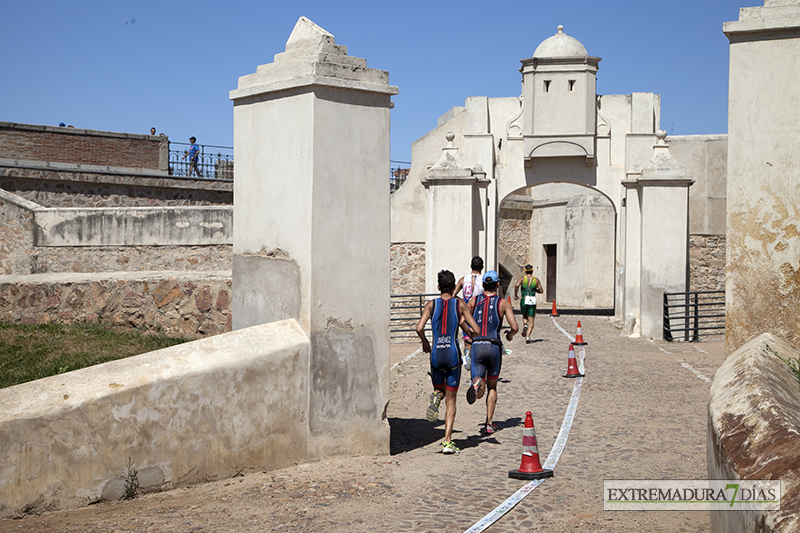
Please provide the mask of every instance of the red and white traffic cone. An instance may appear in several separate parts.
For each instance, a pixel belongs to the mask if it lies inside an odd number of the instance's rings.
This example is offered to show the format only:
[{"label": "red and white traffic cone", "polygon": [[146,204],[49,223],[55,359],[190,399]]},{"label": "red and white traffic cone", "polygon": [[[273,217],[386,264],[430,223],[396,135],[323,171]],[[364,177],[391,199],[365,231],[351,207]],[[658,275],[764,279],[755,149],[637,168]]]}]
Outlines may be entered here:
[{"label": "red and white traffic cone", "polygon": [[523,448],[521,464],[518,470],[509,471],[508,476],[515,479],[529,480],[549,478],[553,476],[553,471],[549,469],[543,469],[539,460],[538,445],[536,439],[533,420],[530,410],[526,415],[523,432]]},{"label": "red and white traffic cone", "polygon": [[559,316],[556,306],[556,302],[554,298],[552,305],[552,311],[550,316],[553,317],[559,317],[560,315]]},{"label": "red and white traffic cone", "polygon": [[573,378],[582,377],[585,376],[579,372],[577,361],[575,355],[573,344],[570,344],[569,347],[568,364],[568,368],[567,373],[561,377],[569,378]]},{"label": "red and white traffic cone", "polygon": [[578,320],[577,327],[577,332],[575,340],[576,341],[572,344],[579,346],[587,345],[589,343],[585,342],[584,342],[582,334],[581,322],[579,321]]}]

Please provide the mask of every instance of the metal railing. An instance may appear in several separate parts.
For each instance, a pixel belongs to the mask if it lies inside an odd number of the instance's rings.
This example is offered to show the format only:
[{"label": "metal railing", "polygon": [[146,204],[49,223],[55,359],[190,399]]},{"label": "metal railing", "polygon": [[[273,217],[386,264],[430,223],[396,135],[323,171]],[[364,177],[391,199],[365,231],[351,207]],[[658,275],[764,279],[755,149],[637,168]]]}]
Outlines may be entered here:
[{"label": "metal railing", "polygon": [[664,306],[663,333],[664,339],[671,342],[675,340],[683,340],[687,342],[697,342],[701,340],[701,335],[704,337],[724,335],[725,323],[725,291],[697,291],[682,293],[664,293]]},{"label": "metal railing", "polygon": [[414,341],[418,340],[416,333],[416,327],[422,313],[424,307],[428,300],[439,296],[439,294],[412,294],[408,295],[390,295],[391,306],[390,315],[390,339],[393,341],[403,340]]},{"label": "metal railing", "polygon": [[406,165],[410,166],[411,162],[396,161],[392,160],[390,162],[392,166],[390,174],[390,193],[392,193],[399,189],[401,185],[405,182],[410,171],[410,168],[401,167],[401,165]]},{"label": "metal railing", "polygon": [[[200,150],[198,158],[198,169],[200,173],[200,178],[212,179],[233,180],[233,148],[211,145],[198,145]],[[197,177],[194,170],[190,168],[189,159],[187,152],[189,143],[182,143],[170,142],[169,161],[170,176]],[[173,146],[180,147],[173,150]],[[192,176],[188,176],[191,170]]]}]

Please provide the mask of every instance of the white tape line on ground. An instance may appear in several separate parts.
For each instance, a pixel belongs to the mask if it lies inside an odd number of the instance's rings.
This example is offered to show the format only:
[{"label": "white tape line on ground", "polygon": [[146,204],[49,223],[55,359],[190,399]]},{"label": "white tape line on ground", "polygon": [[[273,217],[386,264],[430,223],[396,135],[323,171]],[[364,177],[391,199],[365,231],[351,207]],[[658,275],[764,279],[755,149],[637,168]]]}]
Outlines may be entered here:
[{"label": "white tape line on ground", "polygon": [[680,365],[686,368],[692,372],[700,379],[710,384],[711,383],[711,379],[707,377],[700,372],[698,371],[689,364],[683,361]]},{"label": "white tape line on ground", "polygon": [[552,320],[554,324],[570,341],[570,342],[574,342],[575,338],[573,337],[560,326],[557,322],[555,318],[556,317],[551,317]]},{"label": "white tape line on ground", "polygon": [[[582,386],[582,378],[578,376],[575,380],[572,394],[561,428],[554,444],[543,465],[545,469],[554,469],[565,447],[573,423]],[[464,533],[481,533],[511,510],[526,496],[547,479],[532,480],[516,492],[492,511],[468,529]],[[585,353],[582,346],[580,352],[579,372],[583,373]]]},{"label": "white tape line on ground", "polygon": [[401,361],[393,365],[390,370],[394,370],[397,366],[406,362],[409,360],[422,352],[422,348],[421,347],[416,350],[416,351],[409,355]]},{"label": "white tape line on ground", "polygon": [[664,353],[670,354],[673,353],[669,351],[656,344],[653,339],[647,339],[650,343],[657,347],[658,349]]}]

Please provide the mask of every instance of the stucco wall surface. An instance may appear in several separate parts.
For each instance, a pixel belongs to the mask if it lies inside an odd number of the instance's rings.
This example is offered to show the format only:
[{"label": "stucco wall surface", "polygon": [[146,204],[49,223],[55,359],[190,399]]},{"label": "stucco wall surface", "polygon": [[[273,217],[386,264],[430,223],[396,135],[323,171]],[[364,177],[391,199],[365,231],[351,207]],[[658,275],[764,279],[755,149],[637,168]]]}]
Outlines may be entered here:
[{"label": "stucco wall surface", "polygon": [[123,272],[96,274],[59,273],[19,276],[0,276],[0,320],[7,322],[29,324],[58,322],[62,323],[85,322],[97,322],[192,338],[208,336],[231,330],[231,270],[219,272],[153,271],[147,272]]},{"label": "stucco wall surface", "polygon": [[233,211],[231,206],[207,206],[199,207],[121,208],[74,209],[70,208],[40,209],[35,212],[35,242],[37,246],[113,246],[136,245],[203,245],[232,244]]},{"label": "stucco wall surface", "polygon": [[[726,351],[732,352],[752,337],[766,331],[776,332],[794,343],[800,340],[800,225],[800,150],[800,85],[794,82],[800,58],[800,3],[796,2],[740,10],[740,21],[726,23],[723,28],[730,40],[729,119],[728,148],[726,306]],[[774,73],[780,73],[779,79],[773,79]]]},{"label": "stucco wall surface", "polygon": [[800,356],[798,347],[771,333],[764,333],[744,345],[730,355],[716,373],[710,389],[707,460],[708,458],[708,479],[762,479],[781,480],[781,511],[760,511],[710,512],[711,531],[716,533],[763,532],[794,532],[800,530],[800,462],[796,456],[800,444],[800,385],[788,366],[777,357],[788,359]]},{"label": "stucco wall surface", "polygon": [[0,390],[0,517],[16,516],[31,510],[42,511],[83,505],[103,499],[116,499],[122,495],[128,457],[139,474],[139,480],[145,490],[156,490],[232,476],[240,471],[281,468],[305,459],[307,439],[307,375],[310,342],[296,321],[288,320],[249,328]]},{"label": "stucco wall surface", "polygon": [[689,234],[725,235],[726,229],[727,163],[727,135],[690,135],[688,136],[668,136],[670,154],[682,165],[688,169],[687,173],[695,182],[690,189],[689,212]]}]

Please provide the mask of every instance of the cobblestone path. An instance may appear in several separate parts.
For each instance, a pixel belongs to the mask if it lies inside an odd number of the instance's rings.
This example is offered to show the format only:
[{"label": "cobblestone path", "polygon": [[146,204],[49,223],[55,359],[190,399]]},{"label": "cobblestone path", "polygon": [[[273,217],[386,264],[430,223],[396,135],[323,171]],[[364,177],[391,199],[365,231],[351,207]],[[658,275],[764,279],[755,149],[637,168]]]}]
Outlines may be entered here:
[{"label": "cobblestone path", "polygon": [[[340,458],[268,472],[252,472],[240,477],[140,497],[134,501],[97,504],[86,508],[0,521],[0,532],[64,531],[86,533],[120,531],[162,532],[225,531],[369,532],[384,531],[464,532],[526,483],[508,478],[507,471],[519,468],[525,411],[532,411],[543,463],[561,426],[574,381],[560,377],[566,372],[568,340],[545,315],[538,315],[531,345],[517,338],[507,346],[512,353],[504,357],[495,422],[501,429],[491,436],[482,436],[479,430],[485,414],[482,400],[470,406],[463,397],[467,378],[463,377],[458,401],[454,440],[462,451],[455,455],[440,454],[444,423],[429,424],[424,417],[431,388],[426,355],[419,353],[409,358],[419,345],[393,345],[391,388],[389,416],[392,431],[390,456]],[[623,337],[607,317],[563,315],[557,320],[572,336],[580,319],[586,346],[586,374],[572,432],[553,476],[487,530],[492,533],[530,531],[696,532],[708,530],[708,514],[700,512],[603,512],[602,489],[603,479],[705,479],[708,383],[723,360],[722,343],[677,344]]]}]

